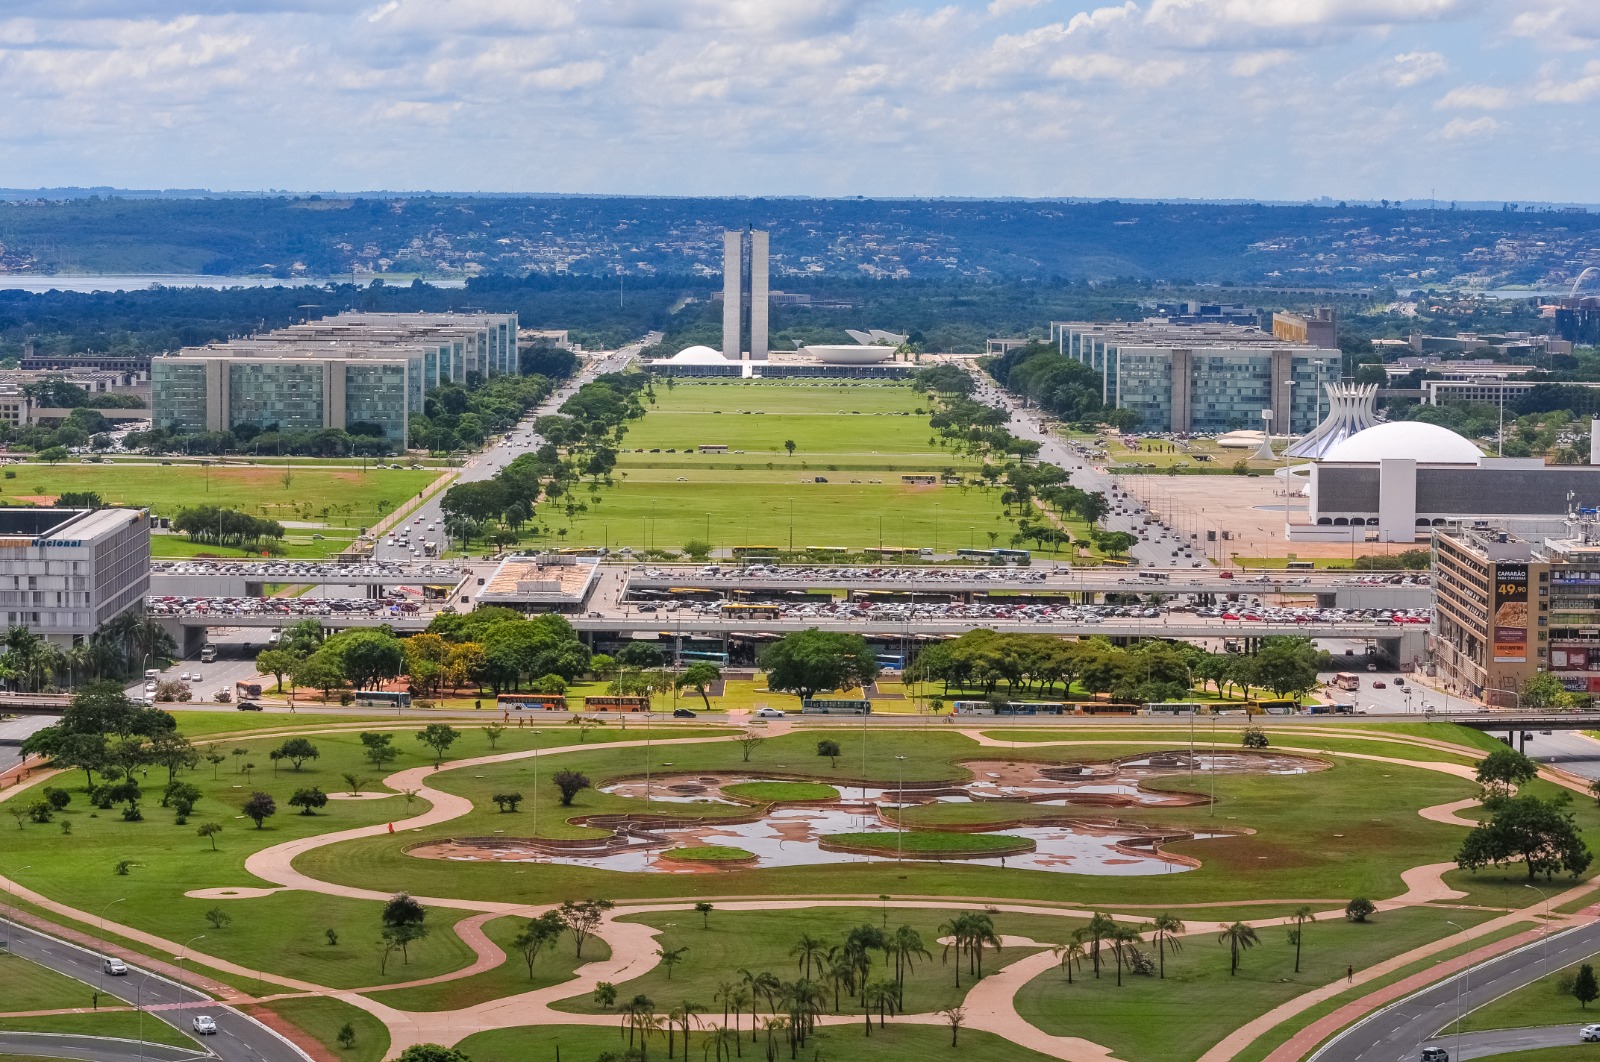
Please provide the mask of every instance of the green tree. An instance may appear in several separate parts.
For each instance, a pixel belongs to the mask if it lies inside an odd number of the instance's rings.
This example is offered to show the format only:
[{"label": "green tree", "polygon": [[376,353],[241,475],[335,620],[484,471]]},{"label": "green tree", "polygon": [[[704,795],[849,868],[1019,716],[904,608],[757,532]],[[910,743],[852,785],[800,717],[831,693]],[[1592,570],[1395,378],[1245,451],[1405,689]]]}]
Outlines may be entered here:
[{"label": "green tree", "polygon": [[1313,919],[1313,911],[1309,906],[1303,905],[1296,908],[1291,916],[1294,921],[1294,927],[1290,932],[1289,940],[1295,948],[1295,972],[1300,973],[1301,956],[1304,939],[1304,926]]},{"label": "green tree", "polygon": [[825,739],[816,742],[817,756],[830,758],[830,766],[836,768],[838,757],[843,753],[840,744],[837,740]]},{"label": "green tree", "polygon": [[408,962],[408,944],[427,935],[428,929],[426,923],[427,911],[417,900],[404,891],[392,896],[385,904],[380,916],[385,936],[401,949],[404,961]]},{"label": "green tree", "polygon": [[393,733],[361,732],[358,736],[363,748],[364,755],[374,765],[380,767],[385,766],[399,756],[399,750],[392,746]]},{"label": "green tree", "polygon": [[1523,707],[1538,709],[1544,709],[1558,706],[1564,701],[1566,691],[1560,679],[1552,673],[1542,672],[1530,677],[1524,682],[1520,691],[1520,702]]},{"label": "green tree", "polygon": [[1573,995],[1579,1001],[1582,1008],[1586,1009],[1588,1003],[1600,997],[1600,983],[1597,979],[1593,966],[1588,963],[1583,963],[1573,983]]},{"label": "green tree", "polygon": [[324,703],[334,690],[342,688],[346,681],[345,671],[338,655],[328,650],[318,650],[296,664],[292,676],[295,684],[320,690]]},{"label": "green tree", "polygon": [[1182,948],[1181,936],[1185,931],[1184,923],[1172,914],[1164,912],[1156,916],[1152,924],[1152,928],[1158,948],[1160,978],[1164,979],[1164,965],[1165,953],[1169,948],[1175,953],[1181,952]]},{"label": "green tree", "polygon": [[301,659],[285,649],[268,649],[259,653],[256,659],[256,666],[259,673],[273,675],[278,691],[282,691],[284,678],[293,672]]},{"label": "green tree", "polygon": [[788,635],[765,647],[758,656],[758,665],[768,673],[768,684],[771,689],[792,693],[804,701],[822,691],[852,688],[873,681],[878,673],[878,666],[874,652],[861,635],[809,629]]},{"label": "green tree", "polygon": [[716,665],[706,661],[699,661],[689,665],[678,678],[678,685],[682,688],[692,689],[701,696],[705,709],[710,711],[708,688],[722,677],[721,671]]},{"label": "green tree", "polygon": [[551,779],[560,793],[560,802],[562,807],[570,807],[574,799],[579,792],[591,786],[590,780],[580,772],[565,769],[554,772]]},{"label": "green tree", "polygon": [[1269,689],[1279,697],[1294,697],[1297,701],[1318,684],[1318,670],[1325,668],[1328,658],[1326,653],[1316,648],[1310,639],[1296,636],[1275,636],[1263,639],[1254,657],[1256,684]]},{"label": "green tree", "polygon": [[689,948],[685,946],[674,949],[669,949],[664,946],[657,949],[656,954],[661,964],[667,970],[667,979],[671,981],[674,968],[683,961]]},{"label": "green tree", "polygon": [[529,979],[533,980],[535,963],[544,949],[554,944],[567,927],[559,911],[550,910],[529,921],[513,940],[512,944],[522,956],[527,967]]},{"label": "green tree", "polygon": [[703,924],[703,928],[709,928],[709,915],[713,909],[713,905],[705,901],[700,901],[695,903],[694,908],[695,912],[702,914]]},{"label": "green tree", "polygon": [[1345,914],[1348,921],[1356,923],[1365,923],[1368,918],[1377,911],[1376,907],[1367,897],[1356,897],[1347,903],[1345,910]]},{"label": "green tree", "polygon": [[434,750],[436,757],[435,768],[440,765],[448,749],[461,735],[458,731],[446,724],[432,723],[426,726],[416,735],[419,742]]},{"label": "green tree", "polygon": [[1236,922],[1225,927],[1219,935],[1218,942],[1230,948],[1230,976],[1236,975],[1243,952],[1259,943],[1259,938],[1254,928],[1243,922]]},{"label": "green tree", "polygon": [[310,816],[327,805],[329,797],[318,787],[314,787],[297,789],[290,798],[288,802],[290,806],[299,807],[303,816]]},{"label": "green tree", "polygon": [[1547,801],[1529,793],[1494,801],[1490,807],[1491,817],[1470,832],[1457,855],[1457,863],[1461,868],[1475,870],[1489,864],[1502,865],[1520,860],[1525,862],[1529,880],[1542,872],[1549,878],[1559,871],[1578,876],[1586,870],[1592,859],[1571,811],[1567,809],[1569,798],[1563,793]]},{"label": "green tree", "polygon": [[197,835],[207,839],[210,841],[213,851],[217,851],[217,847],[215,838],[223,829],[220,824],[213,822],[209,822],[200,825],[197,829]]},{"label": "green tree", "polygon": [[274,799],[267,793],[256,791],[248,798],[240,810],[255,823],[257,829],[262,829],[265,819],[275,814],[277,809]]},{"label": "green tree", "polygon": [[1538,774],[1538,763],[1519,751],[1508,746],[1492,751],[1477,764],[1476,780],[1484,786],[1489,799],[1503,798],[1513,790],[1536,778]]},{"label": "green tree", "polygon": [[330,649],[336,649],[345,675],[358,689],[378,689],[384,681],[396,678],[404,672],[406,661],[404,644],[385,628],[348,631],[337,636],[330,644]]},{"label": "green tree", "polygon": [[300,772],[305,761],[320,758],[320,753],[316,746],[306,738],[298,737],[285,740],[272,754],[279,758],[290,760],[293,771]]}]

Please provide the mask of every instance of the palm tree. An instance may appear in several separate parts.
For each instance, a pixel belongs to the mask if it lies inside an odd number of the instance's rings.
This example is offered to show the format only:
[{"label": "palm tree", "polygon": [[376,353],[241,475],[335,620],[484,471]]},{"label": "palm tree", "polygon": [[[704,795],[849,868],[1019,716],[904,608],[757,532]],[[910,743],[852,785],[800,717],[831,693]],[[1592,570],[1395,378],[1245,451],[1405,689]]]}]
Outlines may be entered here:
[{"label": "palm tree", "polygon": [[984,946],[992,946],[997,952],[1001,950],[1000,940],[995,930],[992,918],[987,914],[973,914],[971,942],[968,953],[975,961],[975,976],[982,979],[982,954]]},{"label": "palm tree", "polygon": [[1081,941],[1075,939],[1066,943],[1055,945],[1052,949],[1052,954],[1057,957],[1061,966],[1066,969],[1068,984],[1073,983],[1073,967],[1086,960],[1086,951]]},{"label": "palm tree", "polygon": [[898,1004],[899,986],[892,978],[879,978],[866,985],[863,993],[864,1003],[864,1010],[867,1015],[867,1036],[871,1035],[871,1024],[870,1019],[872,1008],[877,1010],[880,1028],[885,1027],[885,1012],[895,1013]]},{"label": "palm tree", "polygon": [[1296,926],[1290,932],[1290,942],[1295,946],[1296,952],[1294,972],[1300,972],[1301,954],[1303,939],[1304,925],[1314,917],[1311,907],[1302,905],[1291,914]]},{"label": "palm tree", "polygon": [[1236,975],[1240,962],[1240,954],[1244,951],[1260,942],[1254,928],[1243,922],[1236,922],[1223,929],[1219,936],[1219,943],[1229,945],[1231,954],[1230,976]]},{"label": "palm tree", "polygon": [[1134,927],[1119,925],[1109,935],[1109,939],[1117,966],[1117,986],[1122,987],[1122,973],[1125,960],[1131,960],[1129,954],[1134,944],[1142,939],[1140,930]]},{"label": "palm tree", "polygon": [[1114,920],[1102,913],[1096,912],[1086,924],[1074,933],[1074,937],[1081,942],[1086,940],[1090,942],[1089,955],[1095,977],[1099,979],[1101,962],[1100,956],[1102,940],[1109,936],[1116,928]]},{"label": "palm tree", "polygon": [[903,925],[897,928],[890,941],[894,956],[895,970],[895,979],[897,986],[897,1005],[903,1006],[903,994],[906,975],[914,966],[915,958],[921,957],[931,961],[932,955],[925,947],[919,933],[910,925]]},{"label": "palm tree", "polygon": [[939,926],[937,931],[946,942],[943,950],[941,962],[947,961],[953,948],[955,956],[955,987],[960,988],[960,974],[961,960],[971,938],[971,914],[962,913]]},{"label": "palm tree", "polygon": [[812,976],[812,965],[814,961],[820,967],[828,947],[825,941],[813,937],[806,932],[790,950],[789,955],[798,957],[797,968],[802,972],[802,976],[808,979]]},{"label": "palm tree", "polygon": [[[756,1017],[754,1007],[754,998],[743,984],[735,987],[728,1002],[731,1007],[734,1018],[734,1031],[736,1035],[740,1032],[742,1012],[747,1005],[751,1009],[753,1034],[756,1023]],[[742,1041],[739,1050],[739,1054],[742,1058]]]},{"label": "palm tree", "polygon": [[1184,923],[1171,913],[1163,912],[1156,917],[1152,925],[1159,955],[1160,977],[1164,979],[1164,964],[1165,952],[1169,946],[1175,954],[1181,951],[1182,945],[1177,936],[1185,932]]},{"label": "palm tree", "polygon": [[724,1026],[714,1026],[707,1032],[703,1048],[703,1054],[709,1057],[714,1050],[717,1062],[721,1061],[729,1050],[737,1051],[742,1058],[742,1042],[736,1032]]}]

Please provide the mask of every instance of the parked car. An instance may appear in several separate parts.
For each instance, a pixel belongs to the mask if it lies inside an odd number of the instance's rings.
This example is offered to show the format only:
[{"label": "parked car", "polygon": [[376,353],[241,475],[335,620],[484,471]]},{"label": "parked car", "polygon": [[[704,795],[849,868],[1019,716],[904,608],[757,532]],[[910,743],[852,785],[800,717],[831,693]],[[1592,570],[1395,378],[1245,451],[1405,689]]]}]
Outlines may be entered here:
[{"label": "parked car", "polygon": [[685,708],[676,708],[672,714],[673,718],[695,718],[698,714],[692,710]]},{"label": "parked car", "polygon": [[108,975],[113,976],[126,976],[129,971],[125,963],[120,959],[113,957],[106,957],[103,961],[103,972]]},{"label": "parked car", "polygon": [[762,707],[757,710],[755,714],[756,718],[782,718],[786,716],[784,711],[768,707]]},{"label": "parked car", "polygon": [[199,1035],[215,1035],[218,1030],[215,1020],[210,1015],[197,1015],[192,1020],[192,1027],[194,1032]]}]

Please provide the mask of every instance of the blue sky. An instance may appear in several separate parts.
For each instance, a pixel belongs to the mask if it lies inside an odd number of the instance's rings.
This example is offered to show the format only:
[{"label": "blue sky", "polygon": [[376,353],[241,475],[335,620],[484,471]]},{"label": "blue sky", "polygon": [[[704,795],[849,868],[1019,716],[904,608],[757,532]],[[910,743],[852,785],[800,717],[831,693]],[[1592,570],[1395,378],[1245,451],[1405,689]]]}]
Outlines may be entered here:
[{"label": "blue sky", "polygon": [[1096,6],[1062,0],[184,0],[7,0],[0,9],[0,185],[501,191],[673,194],[1060,196],[1600,200],[1600,0],[1139,0]]}]

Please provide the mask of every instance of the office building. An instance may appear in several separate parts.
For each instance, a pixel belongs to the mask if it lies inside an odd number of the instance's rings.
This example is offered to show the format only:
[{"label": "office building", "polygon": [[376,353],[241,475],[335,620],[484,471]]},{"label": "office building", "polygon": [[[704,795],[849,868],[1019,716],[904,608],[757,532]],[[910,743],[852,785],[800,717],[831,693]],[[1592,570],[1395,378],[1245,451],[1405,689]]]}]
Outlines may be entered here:
[{"label": "office building", "polygon": [[243,424],[289,431],[356,428],[380,434],[399,447],[406,444],[410,415],[422,411],[427,392],[447,383],[465,384],[473,373],[484,378],[517,371],[517,320],[514,314],[399,314],[349,313],[256,336],[184,350],[152,361],[152,409],[154,426],[184,433],[224,431]]},{"label": "office building", "polygon": [[1299,434],[1312,430],[1322,419],[1325,386],[1340,378],[1340,351],[1286,343],[1258,329],[1232,325],[1174,325],[1162,320],[1127,323],[1051,322],[1051,340],[1062,354],[1091,368],[1101,377],[1101,399],[1108,407],[1132,409],[1141,414],[1140,427],[1144,431],[1216,433],[1261,427],[1263,410],[1273,412],[1269,428],[1275,434]]},{"label": "office building", "polygon": [[1600,530],[1590,515],[1515,532],[1498,523],[1434,532],[1436,605],[1435,660],[1439,675],[1448,687],[1505,707],[1518,707],[1521,685],[1540,671],[1555,675],[1569,692],[1583,694],[1592,702],[1600,698]]},{"label": "office building", "polygon": [[1272,318],[1272,335],[1285,342],[1327,349],[1338,349],[1337,338],[1337,313],[1332,307],[1319,307],[1309,314],[1286,312],[1275,312]]},{"label": "office building", "polygon": [[724,232],[723,359],[730,361],[764,361],[768,359],[769,267],[769,232],[747,228]]},{"label": "office building", "polygon": [[0,508],[0,613],[7,627],[20,625],[55,644],[67,647],[82,642],[113,617],[140,605],[148,590],[150,565],[150,530],[148,514],[134,509],[104,509]]}]

